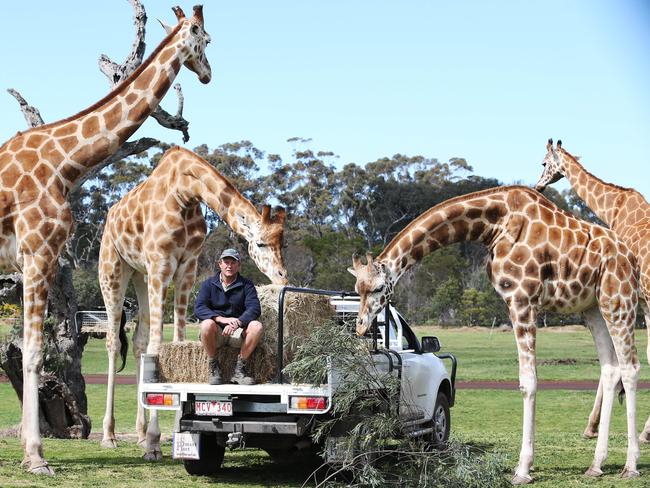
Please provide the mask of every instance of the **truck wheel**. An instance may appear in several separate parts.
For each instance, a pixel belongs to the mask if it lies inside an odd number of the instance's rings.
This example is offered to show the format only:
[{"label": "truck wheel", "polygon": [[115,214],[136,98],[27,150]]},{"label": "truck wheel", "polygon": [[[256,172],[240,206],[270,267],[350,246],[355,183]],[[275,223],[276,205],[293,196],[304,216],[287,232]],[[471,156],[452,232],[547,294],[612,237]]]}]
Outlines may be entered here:
[{"label": "truck wheel", "polygon": [[433,418],[429,425],[433,428],[433,432],[429,435],[428,444],[432,447],[438,449],[443,449],[447,444],[449,438],[451,422],[449,402],[445,394],[439,391],[433,413]]},{"label": "truck wheel", "polygon": [[199,453],[200,459],[196,460],[183,460],[184,466],[188,474],[199,476],[208,476],[216,474],[220,470],[224,458],[225,446],[220,446],[216,441],[216,436],[212,434],[206,434],[201,434]]}]

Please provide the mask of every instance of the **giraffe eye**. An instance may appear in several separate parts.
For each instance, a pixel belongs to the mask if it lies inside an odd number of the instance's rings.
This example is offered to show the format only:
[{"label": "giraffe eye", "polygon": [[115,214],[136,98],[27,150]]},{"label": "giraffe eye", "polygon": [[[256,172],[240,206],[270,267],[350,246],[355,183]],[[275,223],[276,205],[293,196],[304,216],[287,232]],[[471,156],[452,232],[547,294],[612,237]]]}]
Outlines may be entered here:
[{"label": "giraffe eye", "polygon": [[258,242],[257,245],[257,246],[261,248],[266,247],[267,247],[267,244],[262,242]]},{"label": "giraffe eye", "polygon": [[372,293],[378,293],[382,291],[385,287],[385,285],[383,284],[378,287],[374,289]]}]

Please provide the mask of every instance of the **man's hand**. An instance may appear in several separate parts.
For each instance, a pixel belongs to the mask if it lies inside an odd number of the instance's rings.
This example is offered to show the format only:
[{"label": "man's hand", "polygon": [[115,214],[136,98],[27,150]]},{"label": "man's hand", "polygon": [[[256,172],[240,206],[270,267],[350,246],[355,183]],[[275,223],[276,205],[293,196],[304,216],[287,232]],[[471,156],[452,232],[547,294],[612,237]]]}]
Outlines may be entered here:
[{"label": "man's hand", "polygon": [[216,321],[220,324],[224,325],[222,334],[225,336],[229,336],[233,334],[242,324],[238,318],[234,317],[217,317]]}]

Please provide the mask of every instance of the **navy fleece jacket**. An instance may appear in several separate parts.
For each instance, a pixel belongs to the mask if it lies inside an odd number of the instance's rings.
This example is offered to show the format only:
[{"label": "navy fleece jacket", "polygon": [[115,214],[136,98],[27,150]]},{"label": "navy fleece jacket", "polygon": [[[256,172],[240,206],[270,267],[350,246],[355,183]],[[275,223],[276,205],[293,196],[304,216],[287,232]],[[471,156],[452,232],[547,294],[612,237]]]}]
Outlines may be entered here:
[{"label": "navy fleece jacket", "polygon": [[250,321],[257,319],[261,313],[261,307],[253,282],[239,275],[233,284],[224,292],[219,273],[203,282],[195,302],[194,313],[198,319],[203,320],[219,316],[226,317],[236,317],[242,322],[242,326],[246,327]]}]

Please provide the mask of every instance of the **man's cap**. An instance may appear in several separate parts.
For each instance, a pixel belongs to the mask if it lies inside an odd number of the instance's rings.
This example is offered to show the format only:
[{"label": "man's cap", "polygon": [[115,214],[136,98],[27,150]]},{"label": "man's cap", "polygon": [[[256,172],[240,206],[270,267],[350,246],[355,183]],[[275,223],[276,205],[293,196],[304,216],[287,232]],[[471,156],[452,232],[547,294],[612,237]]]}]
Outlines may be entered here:
[{"label": "man's cap", "polygon": [[230,248],[224,250],[221,254],[219,260],[223,259],[227,257],[230,257],[238,261],[242,261],[239,253],[236,249]]}]

